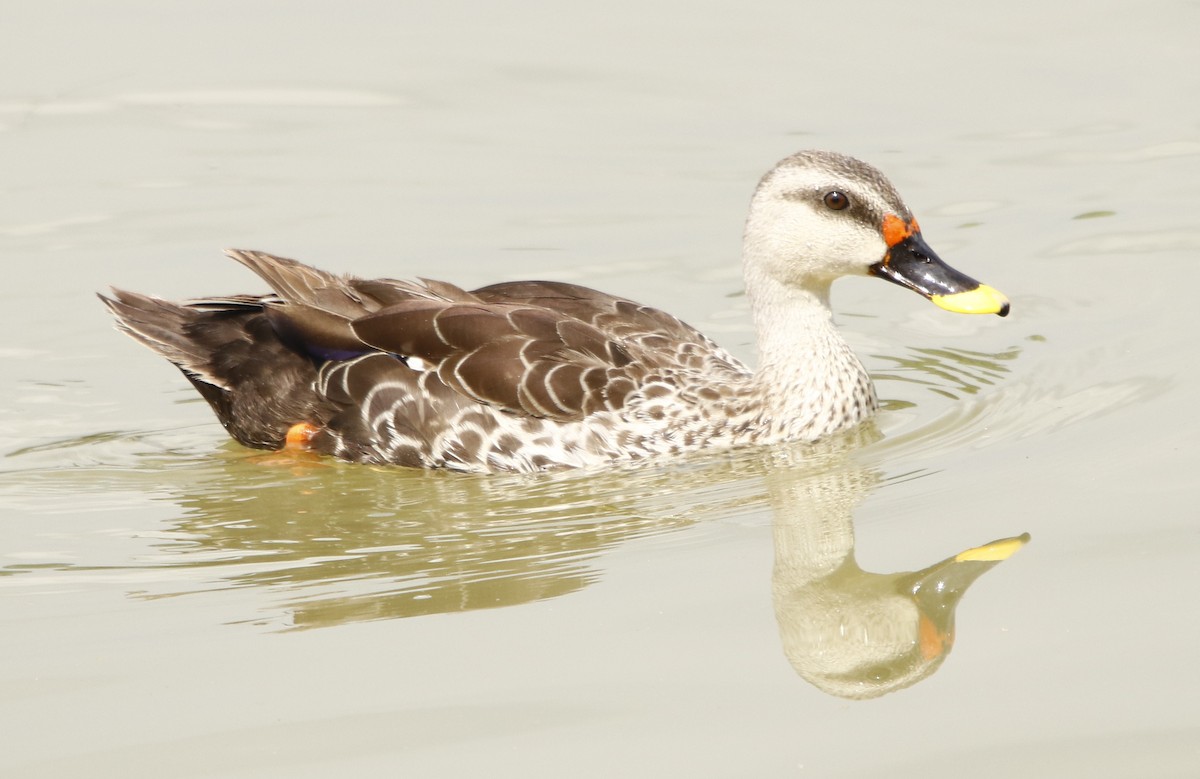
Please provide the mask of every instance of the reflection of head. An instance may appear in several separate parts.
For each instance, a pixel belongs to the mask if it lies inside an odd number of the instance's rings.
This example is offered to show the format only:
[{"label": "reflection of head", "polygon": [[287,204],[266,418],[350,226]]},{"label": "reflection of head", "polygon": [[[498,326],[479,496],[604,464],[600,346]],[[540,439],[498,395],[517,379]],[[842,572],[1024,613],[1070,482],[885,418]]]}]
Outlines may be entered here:
[{"label": "reflection of head", "polygon": [[788,593],[776,593],[775,606],[785,655],[799,674],[817,688],[837,697],[860,699],[880,696],[912,684],[932,673],[945,658],[949,642],[922,641],[922,632],[929,632],[928,621],[914,601],[898,592],[889,577],[866,574],[851,559],[833,576]]},{"label": "reflection of head", "polygon": [[954,611],[970,583],[1021,546],[1029,536],[998,541],[962,553],[920,571],[880,574],[865,572],[855,563],[852,511],[875,480],[869,473],[844,461],[823,473],[779,471],[768,476],[774,510],[775,565],[772,579],[775,610],[785,655],[798,673],[817,688],[834,696],[853,699],[874,698],[906,687],[931,675],[944,661],[954,642]]}]

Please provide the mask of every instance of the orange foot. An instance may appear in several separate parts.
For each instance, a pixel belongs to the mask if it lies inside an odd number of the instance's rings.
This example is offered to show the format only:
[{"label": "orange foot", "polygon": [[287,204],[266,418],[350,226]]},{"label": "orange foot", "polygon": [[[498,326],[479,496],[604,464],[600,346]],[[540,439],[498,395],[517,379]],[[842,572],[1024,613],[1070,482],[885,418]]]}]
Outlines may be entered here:
[{"label": "orange foot", "polygon": [[291,426],[287,432],[283,449],[292,450],[308,450],[312,438],[319,432],[320,428],[307,422],[302,422]]}]

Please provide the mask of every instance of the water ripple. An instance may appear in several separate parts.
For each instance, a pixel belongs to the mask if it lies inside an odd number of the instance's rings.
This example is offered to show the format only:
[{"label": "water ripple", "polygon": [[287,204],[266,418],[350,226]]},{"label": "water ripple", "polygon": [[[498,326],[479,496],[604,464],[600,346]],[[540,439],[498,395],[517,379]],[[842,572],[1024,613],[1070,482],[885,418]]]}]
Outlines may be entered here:
[{"label": "water ripple", "polygon": [[[42,551],[35,558],[7,556],[2,586],[48,591],[100,580],[119,584],[141,599],[255,588],[259,612],[238,619],[286,629],[513,605],[577,592],[603,575],[596,558],[615,545],[659,535],[680,544],[702,543],[724,523],[768,523],[772,506],[768,475],[780,472],[820,493],[848,483],[858,485],[838,505],[852,506],[881,482],[924,477],[932,457],[1053,430],[1149,397],[1161,384],[1138,380],[1079,383],[1080,368],[1098,357],[1081,353],[1080,365],[1063,363],[1010,374],[1023,349],[1010,347],[991,352],[930,345],[899,356],[874,358],[890,366],[877,374],[886,407],[877,424],[819,444],[708,454],[659,464],[529,476],[477,476],[352,465],[290,453],[251,452],[223,440],[214,424],[171,430],[115,430],[33,443],[8,453],[0,477],[0,499],[31,514],[13,548]],[[48,544],[36,514],[76,515],[58,526],[64,542]]]}]

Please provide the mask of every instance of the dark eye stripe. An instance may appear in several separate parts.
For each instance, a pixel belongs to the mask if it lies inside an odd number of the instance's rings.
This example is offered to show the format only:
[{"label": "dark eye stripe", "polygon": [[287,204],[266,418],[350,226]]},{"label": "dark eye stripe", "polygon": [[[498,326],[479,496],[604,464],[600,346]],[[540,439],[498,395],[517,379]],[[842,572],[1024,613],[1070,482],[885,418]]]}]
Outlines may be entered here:
[{"label": "dark eye stripe", "polygon": [[[828,209],[831,217],[839,219],[851,219],[869,227],[878,228],[882,217],[870,199],[856,195],[852,196],[844,189],[839,189],[829,184],[829,189],[804,189],[782,192],[779,196],[786,200],[808,203],[816,209]],[[835,193],[845,199],[845,203],[840,209],[830,205],[827,198]],[[842,203],[836,197],[835,202]]]}]

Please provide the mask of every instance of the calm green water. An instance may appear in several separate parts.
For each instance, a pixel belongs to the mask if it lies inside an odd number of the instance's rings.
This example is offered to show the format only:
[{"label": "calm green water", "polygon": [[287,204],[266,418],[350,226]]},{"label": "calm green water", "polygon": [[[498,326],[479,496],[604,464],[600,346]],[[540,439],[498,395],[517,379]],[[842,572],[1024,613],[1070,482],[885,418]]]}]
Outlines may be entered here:
[{"label": "calm green water", "polygon": [[[133,1],[10,8],[0,39],[0,249],[7,281],[0,293],[0,729],[3,776],[323,777],[354,772],[402,776],[1192,777],[1200,774],[1197,468],[1195,304],[1188,295],[1200,283],[1200,57],[1196,3],[1094,3],[1086,14],[1037,4],[977,6],[631,3],[575,8],[547,3],[334,6],[320,3],[211,3],[186,9]],[[359,467],[245,451],[232,444],[175,370],[114,331],[92,293],[111,284],[172,297],[262,291],[220,248],[261,248],[360,275],[443,277],[468,286],[531,276],[582,282],[671,310],[752,360],[738,258],[743,213],[756,178],[780,157],[802,147],[835,148],[870,160],[891,175],[942,257],[1013,299],[1010,318],[953,316],[891,285],[848,279],[834,289],[839,322],[875,377],[887,409],[872,427],[817,446],[717,455],[611,473],[489,478]],[[1004,562],[941,563],[968,549],[1028,533],[1032,539]],[[964,564],[977,580],[964,598],[929,594]]]}]

